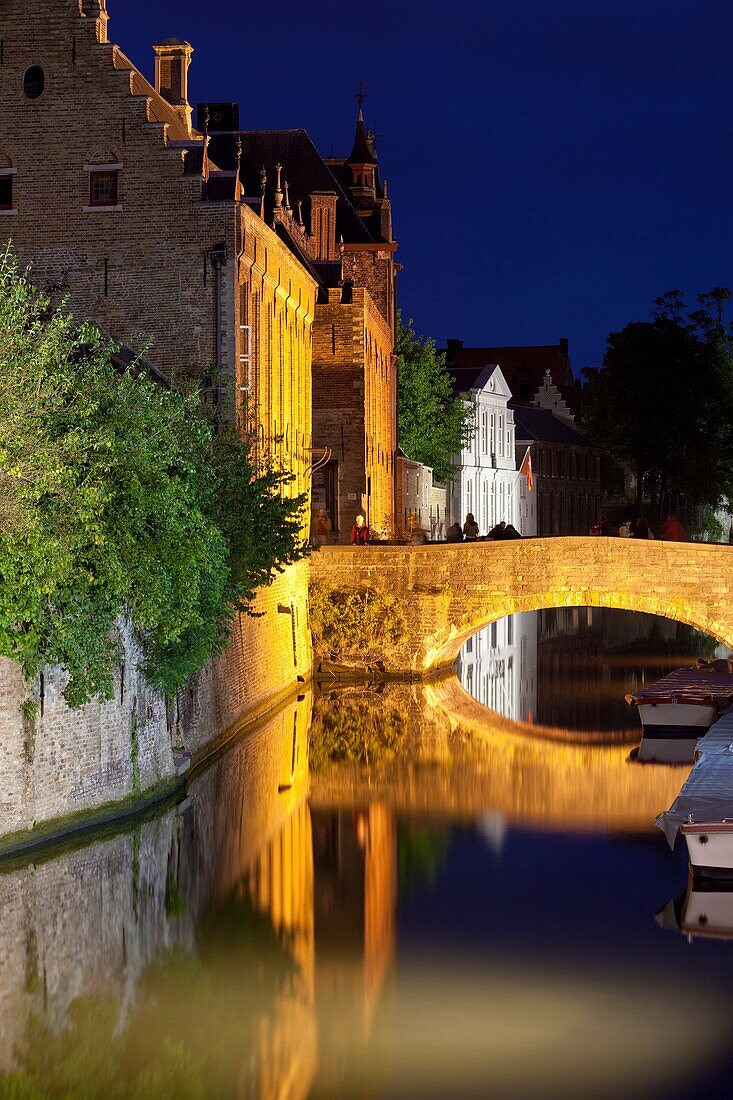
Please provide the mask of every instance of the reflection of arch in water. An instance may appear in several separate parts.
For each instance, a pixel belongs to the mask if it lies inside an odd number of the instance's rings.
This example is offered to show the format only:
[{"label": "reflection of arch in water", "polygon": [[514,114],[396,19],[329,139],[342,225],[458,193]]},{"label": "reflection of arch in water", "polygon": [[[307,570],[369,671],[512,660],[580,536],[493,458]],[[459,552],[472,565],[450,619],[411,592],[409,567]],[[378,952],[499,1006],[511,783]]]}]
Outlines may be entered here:
[{"label": "reflection of arch in water", "polygon": [[454,674],[422,683],[385,685],[384,698],[404,709],[410,731],[400,755],[371,769],[344,763],[311,775],[311,804],[316,807],[359,807],[378,800],[399,813],[422,813],[460,820],[473,820],[488,811],[499,812],[514,824],[545,828],[652,832],[654,817],[674,799],[689,771],[683,767],[634,767],[628,763],[628,743],[614,744],[595,741],[593,734],[571,733],[517,723],[490,712],[464,691]]}]

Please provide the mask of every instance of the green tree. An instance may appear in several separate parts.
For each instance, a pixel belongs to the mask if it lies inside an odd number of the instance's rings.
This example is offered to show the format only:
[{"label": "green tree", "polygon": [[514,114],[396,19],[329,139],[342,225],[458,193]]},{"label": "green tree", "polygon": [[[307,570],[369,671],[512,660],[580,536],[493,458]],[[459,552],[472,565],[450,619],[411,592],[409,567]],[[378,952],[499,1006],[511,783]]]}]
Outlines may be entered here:
[{"label": "green tree", "polygon": [[717,505],[723,496],[730,496],[733,455],[733,359],[730,335],[723,324],[723,311],[731,292],[717,287],[711,293],[698,295],[698,309],[688,313],[680,291],[671,291],[655,300],[654,320],[627,324],[621,331],[609,335],[602,369],[585,371],[588,387],[583,427],[621,463],[631,468],[636,478],[637,507],[647,493],[656,512],[692,510],[702,503]]},{"label": "green tree", "polygon": [[79,705],[95,694],[110,698],[118,652],[113,636],[116,617],[128,614],[140,640],[150,680],[171,694],[226,643],[235,612],[250,610],[256,588],[302,553],[299,526],[300,501],[283,499],[281,475],[254,472],[247,444],[228,429],[217,432],[207,418],[196,392],[186,395],[153,383],[143,371],[119,372],[112,363],[113,345],[91,326],[76,323],[63,308],[55,308],[20,272],[10,251],[0,257],[0,652],[18,661],[30,681],[43,663],[64,665],[70,677],[64,696],[71,705]]},{"label": "green tree", "polygon": [[399,443],[407,456],[432,468],[436,480],[444,482],[452,479],[455,470],[451,460],[471,438],[474,430],[471,410],[460,396],[454,393],[450,376],[445,366],[445,355],[437,353],[434,340],[420,338],[414,332],[412,319],[405,327],[398,313],[397,342],[399,380]]}]

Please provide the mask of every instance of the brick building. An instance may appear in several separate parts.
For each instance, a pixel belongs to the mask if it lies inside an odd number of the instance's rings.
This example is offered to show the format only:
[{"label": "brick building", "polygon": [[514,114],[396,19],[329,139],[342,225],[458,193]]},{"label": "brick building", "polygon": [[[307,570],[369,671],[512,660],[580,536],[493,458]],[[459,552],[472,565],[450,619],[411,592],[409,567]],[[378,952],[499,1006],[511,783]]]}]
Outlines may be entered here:
[{"label": "brick building", "polygon": [[[0,229],[41,286],[69,295],[71,312],[93,323],[168,377],[212,376],[222,415],[239,415],[255,433],[258,456],[295,474],[291,492],[308,492],[312,459],[312,328],[319,280],[290,229],[264,217],[259,184],[253,197],[239,185],[228,164],[218,162],[192,124],[186,86],[193,47],[172,38],[154,47],[155,87],[107,36],[106,0],[7,0],[2,7],[0,85]],[[311,653],[306,610],[308,565],[301,562],[284,573],[257,598],[263,618],[242,617],[226,654],[203,673],[193,723],[203,731],[234,720],[243,709],[257,709],[273,696],[290,689],[309,671]],[[238,409],[241,397],[248,400],[246,411]]]},{"label": "brick building", "polygon": [[327,511],[335,537],[347,542],[356,513],[363,512],[374,532],[393,529],[396,437],[395,267],[390,203],[360,109],[352,152],[346,159],[322,158],[305,130],[261,131],[240,130],[237,104],[200,104],[197,117],[199,129],[209,134],[209,158],[225,169],[219,178],[211,173],[208,187],[238,189],[261,213],[317,281],[312,353],[313,389],[313,507]]},{"label": "brick building", "polygon": [[601,450],[572,426],[545,409],[514,405],[517,458],[519,464],[530,447],[536,502],[536,531],[537,535],[587,535],[599,515],[601,506]]},{"label": "brick building", "polygon": [[395,453],[397,448],[395,326],[395,265],[390,202],[360,108],[352,151],[348,157],[323,160],[304,131],[246,133],[243,138],[248,157],[269,172],[282,164],[284,202],[298,222],[309,225],[307,237],[312,262],[320,282],[313,329],[313,370],[314,506],[325,508],[340,541],[348,541],[355,514],[363,511],[373,532],[391,532],[395,518]]}]

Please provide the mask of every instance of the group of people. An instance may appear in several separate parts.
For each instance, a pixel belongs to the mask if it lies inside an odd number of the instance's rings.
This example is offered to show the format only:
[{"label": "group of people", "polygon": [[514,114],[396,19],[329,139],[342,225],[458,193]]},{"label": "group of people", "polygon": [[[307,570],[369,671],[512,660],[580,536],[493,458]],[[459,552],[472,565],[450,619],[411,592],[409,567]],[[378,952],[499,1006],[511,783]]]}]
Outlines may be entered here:
[{"label": "group of people", "polygon": [[494,526],[486,536],[479,537],[479,527],[472,512],[468,513],[462,529],[456,521],[450,525],[446,534],[446,541],[454,543],[464,541],[496,541],[522,538],[520,534],[512,524],[502,520]]},{"label": "group of people", "polygon": [[[458,522],[454,522],[447,530],[446,541],[453,543],[464,541],[496,541],[522,538],[520,534],[512,524],[501,521],[492,528],[486,536],[480,537],[480,530],[473,513],[468,513],[462,528]],[[351,545],[366,545],[369,541],[369,528],[362,514],[357,516],[351,531]],[[424,532],[419,532],[423,536],[420,541],[427,542],[427,537]],[[414,544],[419,540],[413,536],[410,541]]]},{"label": "group of people", "polygon": [[[447,528],[446,541],[452,543],[467,541],[498,541],[522,538],[520,534],[513,525],[502,520],[493,527],[486,536],[480,536],[478,524],[472,512],[468,513],[463,527],[456,521]],[[621,538],[656,539],[646,517],[642,515],[634,521],[627,519],[620,524],[618,533]],[[330,541],[331,523],[325,509],[318,509],[311,531],[311,541],[317,546]],[[686,541],[690,535],[676,517],[670,514],[660,526],[660,537],[666,541]],[[364,516],[360,514],[356,518],[351,531],[351,545],[366,545],[369,541],[369,529]],[[606,516],[602,514],[590,530],[592,536],[608,536],[609,526]],[[427,542],[427,536],[421,531],[422,539],[411,537],[411,542]]]},{"label": "group of people", "polygon": [[[646,517],[641,515],[634,521],[626,519],[619,525],[618,532],[619,537],[653,540],[655,536]],[[659,528],[661,538],[666,541],[688,541],[689,533],[674,515],[669,514]],[[591,529],[590,534],[594,536],[607,536],[609,532],[609,525],[605,515],[601,515]]]}]

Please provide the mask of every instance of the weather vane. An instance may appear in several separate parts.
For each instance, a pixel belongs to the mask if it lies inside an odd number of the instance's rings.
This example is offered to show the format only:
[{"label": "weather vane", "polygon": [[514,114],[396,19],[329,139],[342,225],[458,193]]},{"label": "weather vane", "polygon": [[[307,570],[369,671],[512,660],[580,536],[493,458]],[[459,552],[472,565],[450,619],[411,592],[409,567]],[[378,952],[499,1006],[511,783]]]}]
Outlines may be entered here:
[{"label": "weather vane", "polygon": [[362,80],[360,80],[359,85],[359,90],[355,97],[358,102],[360,110],[364,109],[363,108],[363,103],[366,96],[365,90],[368,85]]}]

